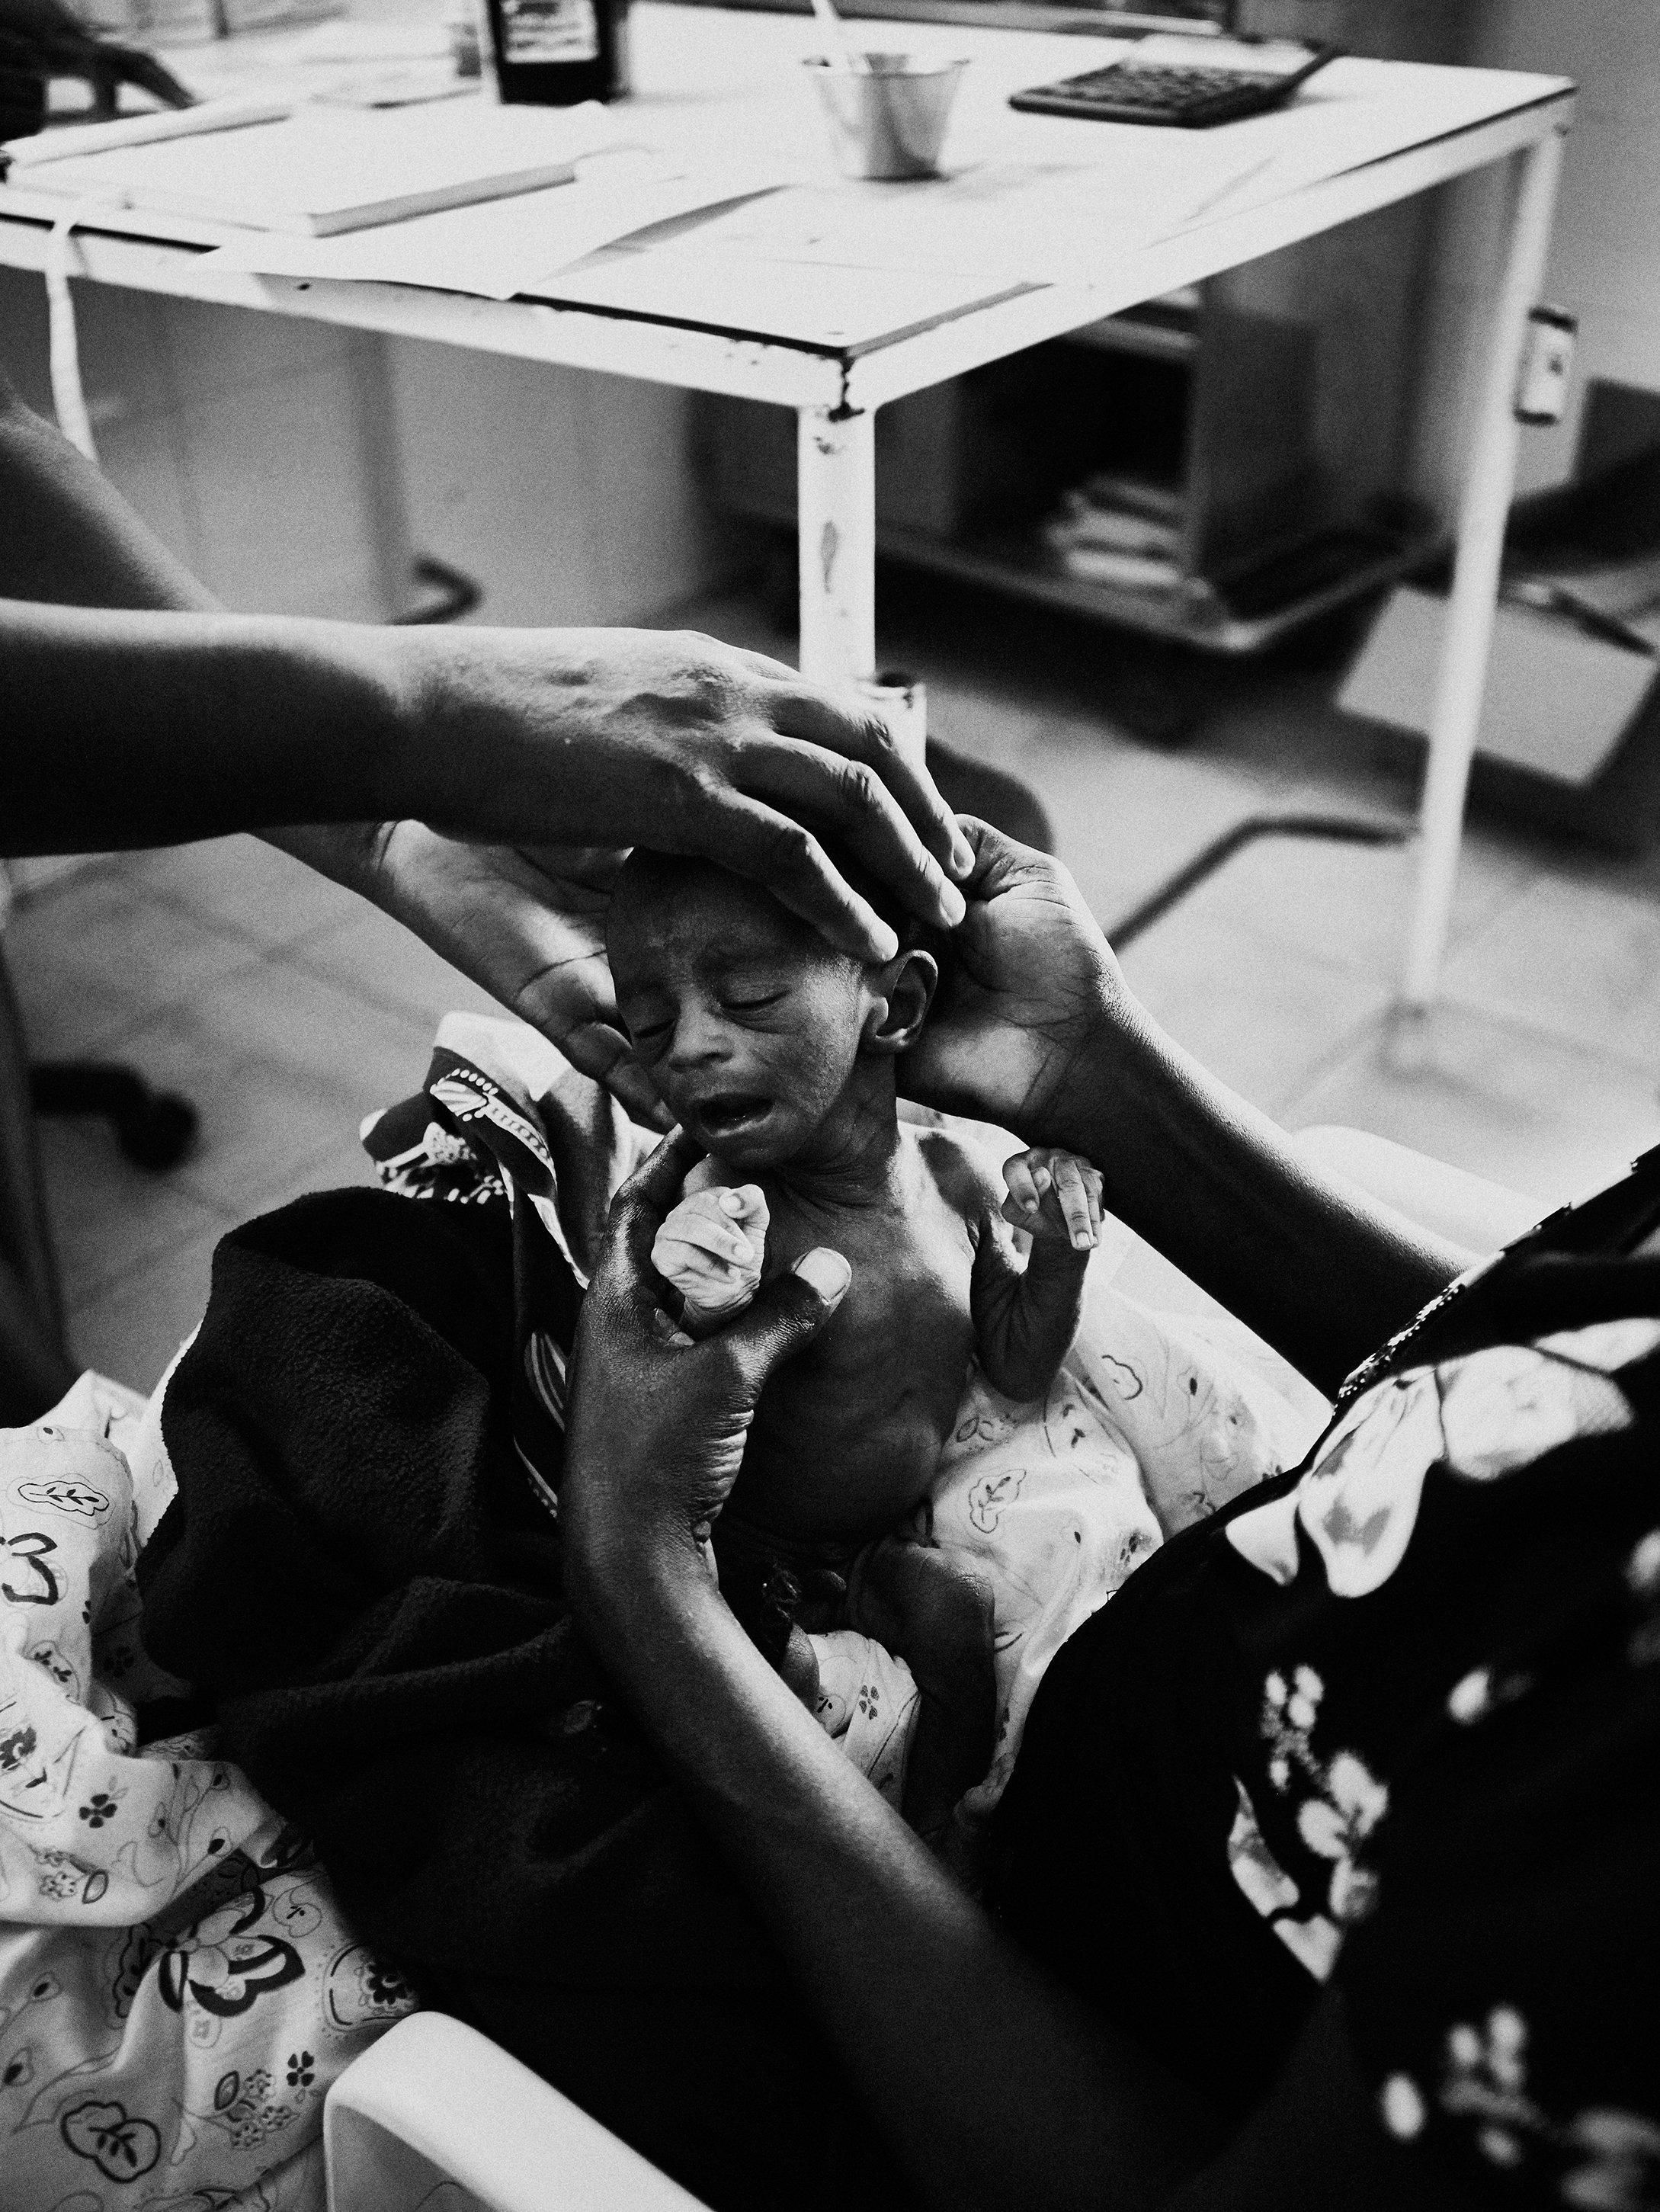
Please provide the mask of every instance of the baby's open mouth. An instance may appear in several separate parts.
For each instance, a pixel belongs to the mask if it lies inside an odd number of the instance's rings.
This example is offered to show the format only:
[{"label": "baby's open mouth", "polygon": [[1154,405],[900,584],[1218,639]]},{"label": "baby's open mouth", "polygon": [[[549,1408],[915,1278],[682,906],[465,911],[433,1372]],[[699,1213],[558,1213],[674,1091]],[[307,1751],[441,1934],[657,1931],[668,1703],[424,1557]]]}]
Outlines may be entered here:
[{"label": "baby's open mouth", "polygon": [[763,1121],[771,1109],[772,1101],[763,1094],[733,1092],[721,1095],[705,1101],[698,1108],[698,1117],[709,1134],[717,1137],[731,1137]]}]

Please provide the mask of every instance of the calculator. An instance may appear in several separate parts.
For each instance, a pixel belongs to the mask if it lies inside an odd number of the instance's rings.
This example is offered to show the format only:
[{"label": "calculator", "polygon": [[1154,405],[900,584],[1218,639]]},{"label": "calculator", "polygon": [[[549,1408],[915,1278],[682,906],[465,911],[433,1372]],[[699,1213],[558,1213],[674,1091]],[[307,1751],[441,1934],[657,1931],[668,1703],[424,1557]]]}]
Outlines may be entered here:
[{"label": "calculator", "polygon": [[1168,34],[1147,39],[1116,64],[1012,94],[1010,106],[1028,112],[1105,121],[1189,128],[1205,127],[1262,112],[1281,103],[1338,53],[1336,46],[1294,40],[1237,38],[1212,41]]}]

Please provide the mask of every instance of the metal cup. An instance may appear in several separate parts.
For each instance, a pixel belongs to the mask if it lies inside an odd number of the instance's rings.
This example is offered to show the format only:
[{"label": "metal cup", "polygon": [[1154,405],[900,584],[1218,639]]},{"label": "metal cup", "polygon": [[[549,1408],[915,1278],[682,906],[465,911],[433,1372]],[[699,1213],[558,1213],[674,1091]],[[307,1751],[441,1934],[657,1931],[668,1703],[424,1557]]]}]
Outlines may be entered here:
[{"label": "metal cup", "polygon": [[866,53],[867,70],[854,70],[824,56],[806,60],[827,117],[837,164],[845,176],[859,179],[892,180],[933,176],[964,60],[927,64],[903,53]]}]

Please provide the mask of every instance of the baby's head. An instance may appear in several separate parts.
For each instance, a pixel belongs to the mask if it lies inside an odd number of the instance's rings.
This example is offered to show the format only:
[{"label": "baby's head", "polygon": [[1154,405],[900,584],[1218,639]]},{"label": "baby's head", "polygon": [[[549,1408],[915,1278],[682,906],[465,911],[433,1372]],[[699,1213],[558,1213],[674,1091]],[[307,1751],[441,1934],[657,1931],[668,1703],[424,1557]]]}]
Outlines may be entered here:
[{"label": "baby's head", "polygon": [[903,950],[890,962],[863,963],[836,950],[760,887],[713,864],[635,850],[612,889],[606,946],[620,1012],[642,1065],[675,1117],[727,1164],[751,1172],[802,1157],[851,1096],[893,1109],[893,1061],[921,1032],[939,975],[936,962],[926,950]]}]

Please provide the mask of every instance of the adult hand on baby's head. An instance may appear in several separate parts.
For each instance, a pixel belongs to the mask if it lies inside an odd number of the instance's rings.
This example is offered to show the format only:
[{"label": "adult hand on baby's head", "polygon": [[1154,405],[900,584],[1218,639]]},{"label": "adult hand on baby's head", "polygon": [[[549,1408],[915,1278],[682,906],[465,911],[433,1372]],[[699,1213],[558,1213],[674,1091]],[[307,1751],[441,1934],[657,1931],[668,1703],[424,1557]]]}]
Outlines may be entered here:
[{"label": "adult hand on baby's head", "polygon": [[962,887],[970,904],[966,919],[952,938],[952,949],[927,1025],[897,1065],[902,1088],[918,1102],[999,1122],[1027,1138],[1063,1141],[1078,1119],[1068,1091],[1128,996],[1111,951],[1067,870],[1056,860],[1009,840],[982,821],[958,817],[976,855],[976,868]]},{"label": "adult hand on baby's head", "polygon": [[398,632],[410,772],[429,788],[418,811],[453,834],[513,842],[648,848],[711,860],[761,884],[842,951],[859,959],[890,959],[897,947],[894,931],[837,871],[821,841],[831,837],[925,921],[953,926],[963,903],[951,876],[967,870],[969,853],[926,769],[905,762],[881,718],[845,705],[781,663],[689,631],[466,629]]},{"label": "adult hand on baby's head", "polygon": [[755,1407],[772,1370],[801,1347],[836,1310],[851,1276],[841,1254],[818,1247],[764,1286],[738,1321],[698,1343],[666,1341],[661,1331],[652,1245],[699,1153],[695,1143],[678,1133],[666,1141],[618,1193],[577,1331],[561,1504],[568,1594],[601,1640],[626,1604],[629,1574],[642,1559],[682,1553],[689,1560],[723,1506],[739,1473]]},{"label": "adult hand on baby's head", "polygon": [[534,852],[449,839],[419,821],[404,821],[278,835],[276,841],[363,892],[562,1051],[575,1066],[606,1087],[635,1121],[663,1130],[672,1122],[622,1028],[605,949],[605,915],[620,854],[602,849],[544,848]]}]

